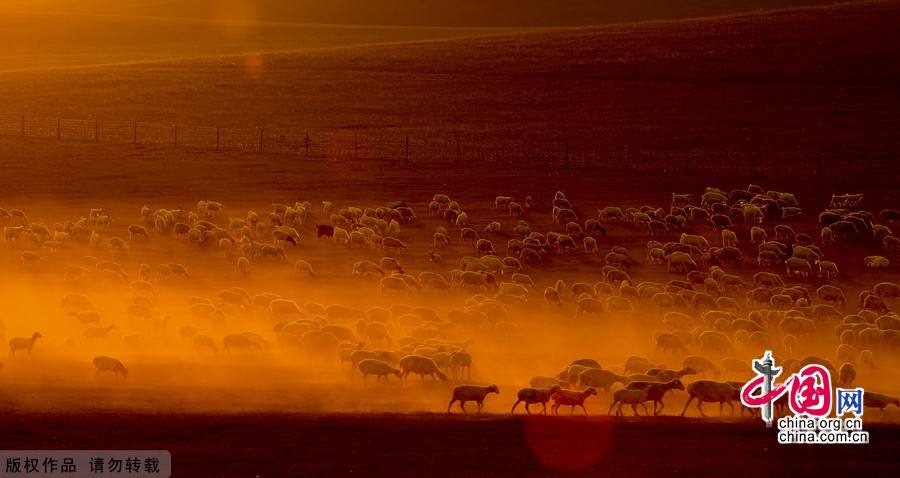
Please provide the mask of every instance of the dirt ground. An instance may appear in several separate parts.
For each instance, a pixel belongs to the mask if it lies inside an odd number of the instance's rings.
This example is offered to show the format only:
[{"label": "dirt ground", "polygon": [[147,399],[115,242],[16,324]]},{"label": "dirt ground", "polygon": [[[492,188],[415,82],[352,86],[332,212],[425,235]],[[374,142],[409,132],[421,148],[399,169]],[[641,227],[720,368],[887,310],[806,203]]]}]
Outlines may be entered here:
[{"label": "dirt ground", "polygon": [[777,445],[775,432],[765,429],[761,422],[727,423],[674,418],[640,419],[514,417],[495,415],[479,417],[449,417],[439,414],[202,414],[82,413],[74,411],[56,414],[0,415],[0,448],[167,449],[173,454],[173,477],[255,476],[260,477],[376,476],[627,476],[632,477],[683,476],[733,477],[772,476],[855,476],[888,477],[900,474],[900,463],[893,454],[900,444],[900,428],[870,426],[871,444],[856,446]]}]

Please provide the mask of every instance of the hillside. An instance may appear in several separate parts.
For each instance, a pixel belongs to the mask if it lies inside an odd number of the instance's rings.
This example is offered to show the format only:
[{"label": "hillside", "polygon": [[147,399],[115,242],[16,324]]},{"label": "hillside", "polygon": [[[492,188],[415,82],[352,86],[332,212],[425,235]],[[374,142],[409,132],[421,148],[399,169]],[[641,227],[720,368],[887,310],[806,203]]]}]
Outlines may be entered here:
[{"label": "hillside", "polygon": [[282,51],[467,37],[502,31],[497,29],[473,28],[389,27],[314,25],[274,22],[249,22],[218,20],[97,15],[29,13],[5,13],[0,10],[0,43],[5,45],[0,54],[0,70],[36,69],[178,59],[233,54]]},{"label": "hillside", "polygon": [[378,0],[196,0],[8,0],[6,8],[12,10],[76,12],[81,13],[135,15],[213,19],[259,20],[292,22],[379,25],[460,26],[565,26],[590,25],[710,16],[769,9],[834,4],[834,0],[567,0]]},{"label": "hillside", "polygon": [[900,44],[894,41],[900,18],[900,1],[697,20],[524,33],[459,40],[350,48],[248,57],[234,57],[58,71],[8,73],[0,76],[0,100],[10,112],[52,116],[126,119],[221,126],[286,126],[325,131],[345,130],[398,137],[407,132],[415,137],[465,134],[484,141],[579,140],[602,150],[620,150],[627,145],[683,153],[690,149],[740,150],[797,150],[802,152],[897,151],[900,126]]}]

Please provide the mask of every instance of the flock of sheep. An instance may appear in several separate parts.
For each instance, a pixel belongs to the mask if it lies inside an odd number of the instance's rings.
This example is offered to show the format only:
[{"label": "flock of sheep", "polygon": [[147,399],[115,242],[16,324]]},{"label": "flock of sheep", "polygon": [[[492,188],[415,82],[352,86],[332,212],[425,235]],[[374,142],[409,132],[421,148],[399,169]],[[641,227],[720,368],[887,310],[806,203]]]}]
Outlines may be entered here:
[{"label": "flock of sheep", "polygon": [[[540,404],[542,413],[564,407],[588,413],[584,403],[592,396],[609,396],[607,413],[660,414],[670,392],[686,398],[681,415],[694,403],[702,416],[704,403],[739,404],[739,389],[751,375],[750,359],[772,349],[786,375],[811,362],[827,366],[838,385],[882,389],[882,382],[856,379],[891,372],[900,351],[900,317],[892,311],[900,300],[900,286],[893,282],[867,280],[867,274],[891,274],[891,257],[900,251],[900,239],[890,231],[900,211],[871,212],[859,207],[863,197],[834,196],[831,207],[819,214],[815,233],[794,229],[808,216],[794,195],[750,186],[729,191],[709,187],[699,195],[674,193],[668,206],[604,207],[591,215],[560,191],[542,207],[531,198],[495,197],[490,220],[482,220],[445,194],[435,194],[421,218],[405,201],[392,202],[380,207],[338,207],[330,202],[273,204],[270,211],[233,214],[221,202],[203,200],[191,209],[141,209],[140,215],[122,225],[103,209],[93,209],[84,217],[53,224],[32,221],[22,209],[0,209],[6,247],[17,254],[26,273],[56,275],[70,291],[58,300],[61,315],[83,327],[83,340],[101,344],[120,326],[127,347],[165,347],[168,330],[202,355],[296,354],[297,359],[347,367],[365,383],[372,375],[377,385],[392,375],[407,383],[410,375],[442,381],[467,382],[479,374],[473,346],[480,343],[521,344],[525,329],[541,326],[517,319],[527,309],[560,323],[639,324],[648,340],[610,366],[589,358],[576,359],[556,374],[537,370],[527,387],[519,390],[510,412]],[[215,257],[234,271],[226,276],[233,285],[210,294],[185,297],[179,313],[159,299],[191,285],[198,275],[181,262],[140,263],[145,245],[161,242],[183,249],[187,255]],[[249,293],[255,279],[277,271],[310,282],[340,279],[372,296],[372,307],[302,302],[274,292]],[[474,400],[480,412],[488,394],[500,394],[499,386],[462,384],[451,389],[447,412]],[[317,249],[361,258],[337,273],[318,270],[307,245],[314,242]],[[8,340],[11,367],[40,348],[37,341],[54,330],[42,330]],[[591,281],[556,280],[555,265],[575,259],[591,262]],[[110,287],[128,291],[129,302],[123,311],[105,311],[92,295]],[[127,377],[129,371],[120,359],[100,354],[91,360],[96,372]],[[843,268],[867,270],[853,279],[868,285],[856,298],[840,286]],[[896,398],[867,389],[865,406],[882,409],[899,404]],[[216,337],[214,332],[235,323],[255,325]],[[434,228],[429,241],[416,241],[410,231]],[[635,236],[646,236],[646,247],[638,252],[632,243]],[[448,310],[422,305],[431,302],[458,304]],[[80,259],[61,264],[60,257]]]}]

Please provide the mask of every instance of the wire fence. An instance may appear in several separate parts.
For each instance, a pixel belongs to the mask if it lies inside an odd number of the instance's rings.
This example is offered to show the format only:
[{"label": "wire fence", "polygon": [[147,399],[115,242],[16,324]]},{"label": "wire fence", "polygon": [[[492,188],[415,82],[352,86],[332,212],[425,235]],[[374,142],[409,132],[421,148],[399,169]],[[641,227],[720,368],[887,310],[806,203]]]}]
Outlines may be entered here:
[{"label": "wire fence", "polygon": [[772,150],[721,151],[705,149],[674,151],[631,147],[604,147],[585,141],[559,142],[520,142],[450,137],[417,138],[402,134],[392,135],[357,134],[350,132],[324,133],[288,128],[224,128],[134,121],[70,119],[0,114],[0,136],[66,141],[165,146],[220,151],[237,151],[296,155],[302,158],[376,160],[408,165],[423,164],[445,164],[459,166],[488,163],[544,168],[548,170],[576,168],[615,168],[695,174],[737,175],[753,177],[813,176],[819,180],[846,183],[870,182],[882,185],[894,184],[896,153],[875,151],[823,152]]}]

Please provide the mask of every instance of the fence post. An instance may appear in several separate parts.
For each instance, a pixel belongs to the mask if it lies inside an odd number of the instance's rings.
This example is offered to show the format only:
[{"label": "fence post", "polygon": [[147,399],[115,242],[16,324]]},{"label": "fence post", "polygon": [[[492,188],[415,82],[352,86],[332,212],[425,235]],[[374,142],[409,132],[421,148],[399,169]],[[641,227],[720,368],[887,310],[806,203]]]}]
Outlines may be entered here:
[{"label": "fence post", "polygon": [[218,153],[220,146],[220,129],[218,126],[216,129],[216,150]]},{"label": "fence post", "polygon": [[305,154],[306,158],[309,158],[310,148],[310,141],[308,129],[305,134]]},{"label": "fence post", "polygon": [[263,151],[263,139],[264,129],[260,128],[259,133],[259,152],[262,153]]},{"label": "fence post", "polygon": [[173,146],[177,147],[177,137],[178,129],[177,124],[174,124],[173,127]]}]

